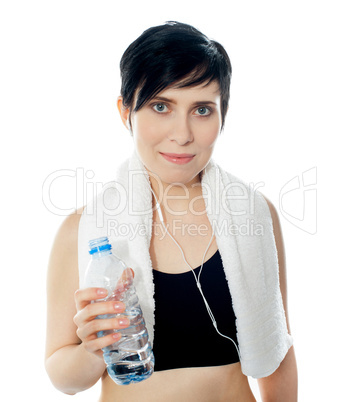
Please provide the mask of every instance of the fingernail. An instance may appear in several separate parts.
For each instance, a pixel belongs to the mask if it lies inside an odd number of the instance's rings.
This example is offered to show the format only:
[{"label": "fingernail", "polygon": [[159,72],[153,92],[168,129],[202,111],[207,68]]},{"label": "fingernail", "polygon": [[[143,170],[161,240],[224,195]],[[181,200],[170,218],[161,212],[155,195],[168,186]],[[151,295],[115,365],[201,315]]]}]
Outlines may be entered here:
[{"label": "fingernail", "polygon": [[98,289],[97,292],[97,294],[102,296],[107,294],[107,290],[105,289]]},{"label": "fingernail", "polygon": [[124,304],[120,302],[118,302],[114,304],[114,308],[117,310],[124,310]]},{"label": "fingernail", "polygon": [[118,321],[119,325],[122,326],[128,326],[130,323],[128,318],[120,318]]}]

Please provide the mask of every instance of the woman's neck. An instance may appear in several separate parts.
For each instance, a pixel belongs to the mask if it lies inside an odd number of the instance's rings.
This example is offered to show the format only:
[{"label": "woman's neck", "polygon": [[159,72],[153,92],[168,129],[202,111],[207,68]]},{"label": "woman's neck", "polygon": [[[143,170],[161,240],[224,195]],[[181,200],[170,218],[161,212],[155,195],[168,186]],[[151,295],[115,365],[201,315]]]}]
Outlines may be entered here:
[{"label": "woman's neck", "polygon": [[[156,197],[160,204],[163,214],[168,215],[166,214],[182,216],[192,213],[198,213],[198,209],[202,209],[202,203],[203,199],[202,195],[201,178],[201,174],[200,174],[186,184],[170,183],[166,183],[162,181],[158,182],[157,180],[151,180],[151,185]],[[156,201],[153,195],[153,205],[156,206]]]}]

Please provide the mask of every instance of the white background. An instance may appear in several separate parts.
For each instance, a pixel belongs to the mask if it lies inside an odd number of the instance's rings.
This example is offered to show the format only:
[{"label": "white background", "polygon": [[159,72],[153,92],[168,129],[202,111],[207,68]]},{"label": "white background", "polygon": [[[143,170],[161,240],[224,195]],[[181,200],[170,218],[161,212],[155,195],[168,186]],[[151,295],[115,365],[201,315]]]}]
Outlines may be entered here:
[{"label": "white background", "polygon": [[[233,63],[231,102],[225,130],[218,142],[213,158],[225,168],[248,182],[265,184],[259,189],[275,204],[280,216],[285,241],[288,277],[289,314],[299,371],[299,400],[304,402],[356,400],[357,348],[356,323],[357,311],[357,235],[357,174],[356,151],[358,97],[357,14],[353,1],[267,1],[237,2],[234,9],[231,1],[122,2],[118,1],[14,1],[0,5],[1,163],[1,246],[2,250],[1,285],[1,399],[17,401],[31,399],[53,401],[89,401],[98,398],[99,386],[73,397],[62,394],[53,387],[45,373],[43,361],[46,323],[46,276],[48,259],[55,232],[64,218],[48,210],[42,200],[44,183],[51,173],[64,170],[78,177],[63,176],[52,183],[50,191],[53,204],[69,211],[87,201],[81,192],[88,183],[104,183],[112,179],[116,168],[132,151],[132,143],[117,114],[116,101],[120,88],[118,64],[123,51],[145,28],[171,20],[189,23],[225,46]],[[310,171],[311,191],[305,193],[303,187],[288,194],[280,208],[280,191],[291,179],[298,180],[305,171]],[[257,396],[256,381],[250,381]]]}]

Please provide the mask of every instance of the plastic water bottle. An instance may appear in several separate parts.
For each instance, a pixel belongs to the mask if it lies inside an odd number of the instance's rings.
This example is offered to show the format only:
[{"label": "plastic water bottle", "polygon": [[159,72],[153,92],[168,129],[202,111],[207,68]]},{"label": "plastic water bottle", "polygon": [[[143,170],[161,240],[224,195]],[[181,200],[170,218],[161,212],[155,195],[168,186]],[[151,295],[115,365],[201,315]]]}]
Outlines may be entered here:
[{"label": "plastic water bottle", "polygon": [[[101,337],[114,332],[120,332],[122,336],[120,340],[109,346],[102,349],[108,373],[115,383],[122,385],[139,382],[148,378],[154,372],[154,358],[145,323],[133,283],[133,275],[131,269],[126,267],[125,263],[111,252],[112,246],[109,244],[107,236],[89,241],[90,254],[92,258],[87,268],[85,276],[84,287],[99,287],[107,289],[108,292],[107,297],[97,301],[120,301],[125,303],[126,307],[125,312],[119,314],[127,317],[130,321],[130,326],[124,329],[97,332],[97,336]],[[113,314],[96,316],[97,319],[106,318],[113,318],[119,315]]]}]

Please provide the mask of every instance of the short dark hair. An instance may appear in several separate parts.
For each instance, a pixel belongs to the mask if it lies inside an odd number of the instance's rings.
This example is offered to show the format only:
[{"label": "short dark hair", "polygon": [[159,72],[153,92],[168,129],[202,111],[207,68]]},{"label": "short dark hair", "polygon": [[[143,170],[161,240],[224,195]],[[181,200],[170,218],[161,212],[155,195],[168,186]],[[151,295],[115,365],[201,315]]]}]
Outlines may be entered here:
[{"label": "short dark hair", "polygon": [[[169,86],[178,88],[189,87],[211,82],[217,80],[220,89],[222,125],[223,128],[228,106],[230,91],[230,85],[232,68],[229,57],[222,45],[215,41],[210,39],[192,26],[174,21],[169,21],[162,25],[152,27],[143,32],[125,51],[120,62],[121,77],[122,83],[121,92],[124,107],[128,107],[135,112],[139,110],[160,92]],[[134,105],[134,96],[137,89],[139,90],[136,105]]]}]

